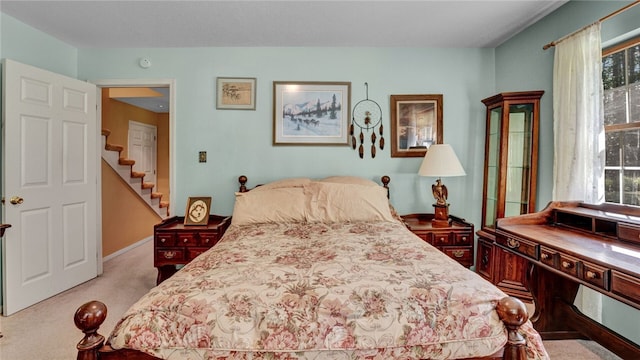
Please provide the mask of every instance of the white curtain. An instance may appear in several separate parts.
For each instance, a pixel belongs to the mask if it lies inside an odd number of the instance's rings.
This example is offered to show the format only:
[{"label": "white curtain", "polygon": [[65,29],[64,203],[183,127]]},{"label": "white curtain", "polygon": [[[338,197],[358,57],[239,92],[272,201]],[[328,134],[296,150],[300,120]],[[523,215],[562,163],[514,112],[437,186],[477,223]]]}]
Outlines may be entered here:
[{"label": "white curtain", "polygon": [[555,47],[553,91],[554,139],[554,179],[553,200],[577,200],[596,204],[604,201],[604,175],[605,155],[602,94],[602,67],[600,29],[599,21],[559,41]]},{"label": "white curtain", "polygon": [[[600,34],[600,23],[598,22],[558,42],[555,48],[553,90],[554,136],[554,179],[553,200],[577,200],[596,204],[604,201],[604,181],[605,147],[603,116],[601,39]],[[574,304],[586,315],[597,321],[602,322],[602,295],[590,289],[581,286]]]}]

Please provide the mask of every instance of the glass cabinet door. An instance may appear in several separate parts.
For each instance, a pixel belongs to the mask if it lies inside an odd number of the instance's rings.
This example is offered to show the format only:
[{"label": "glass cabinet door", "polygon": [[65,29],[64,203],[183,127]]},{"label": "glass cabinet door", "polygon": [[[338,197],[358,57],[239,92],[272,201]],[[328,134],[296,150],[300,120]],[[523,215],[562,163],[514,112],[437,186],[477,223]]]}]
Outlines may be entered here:
[{"label": "glass cabinet door", "polygon": [[483,226],[492,228],[495,223],[497,211],[498,192],[500,144],[501,136],[502,107],[496,107],[490,110],[488,118],[487,144],[486,169],[486,181],[485,198],[486,208]]},{"label": "glass cabinet door", "polygon": [[487,108],[486,125],[485,166],[483,198],[482,228],[491,232],[495,231],[495,221],[500,218],[524,214],[535,211],[535,199],[537,168],[539,101],[543,93],[542,91],[502,93],[483,100]]}]

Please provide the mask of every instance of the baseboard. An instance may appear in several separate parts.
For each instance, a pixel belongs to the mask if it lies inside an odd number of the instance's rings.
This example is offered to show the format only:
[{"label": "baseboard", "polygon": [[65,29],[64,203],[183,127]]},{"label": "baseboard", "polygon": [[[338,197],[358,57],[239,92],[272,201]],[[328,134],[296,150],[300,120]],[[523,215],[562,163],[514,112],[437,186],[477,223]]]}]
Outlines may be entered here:
[{"label": "baseboard", "polygon": [[109,260],[127,252],[144,244],[149,241],[153,240],[153,235],[150,236],[139,241],[135,243],[117,251],[107,256],[103,257],[103,262],[105,262]]}]

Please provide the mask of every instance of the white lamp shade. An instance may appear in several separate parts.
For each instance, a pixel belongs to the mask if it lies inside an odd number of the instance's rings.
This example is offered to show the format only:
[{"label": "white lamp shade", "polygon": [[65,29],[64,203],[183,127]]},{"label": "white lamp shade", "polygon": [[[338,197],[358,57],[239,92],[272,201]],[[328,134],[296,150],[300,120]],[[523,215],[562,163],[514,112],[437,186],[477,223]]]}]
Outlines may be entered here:
[{"label": "white lamp shade", "polygon": [[464,176],[466,174],[453,149],[449,144],[433,144],[428,149],[423,160],[418,173],[420,176],[443,177]]}]

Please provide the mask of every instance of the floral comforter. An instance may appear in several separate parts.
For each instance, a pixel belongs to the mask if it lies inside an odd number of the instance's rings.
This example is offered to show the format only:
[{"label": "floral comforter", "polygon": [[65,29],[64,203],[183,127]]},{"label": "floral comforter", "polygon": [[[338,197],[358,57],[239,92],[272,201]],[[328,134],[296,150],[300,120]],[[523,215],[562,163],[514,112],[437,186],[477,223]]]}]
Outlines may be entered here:
[{"label": "floral comforter", "polygon": [[[316,224],[266,224],[246,226],[231,226],[219,243],[151,291],[130,308],[116,327],[109,340],[111,347],[136,349],[164,359],[450,359],[492,355],[506,343],[506,332],[494,309],[498,300],[506,294],[421,240],[399,223]],[[529,322],[522,328],[527,340],[527,356],[532,359],[548,359],[540,338]]]}]

